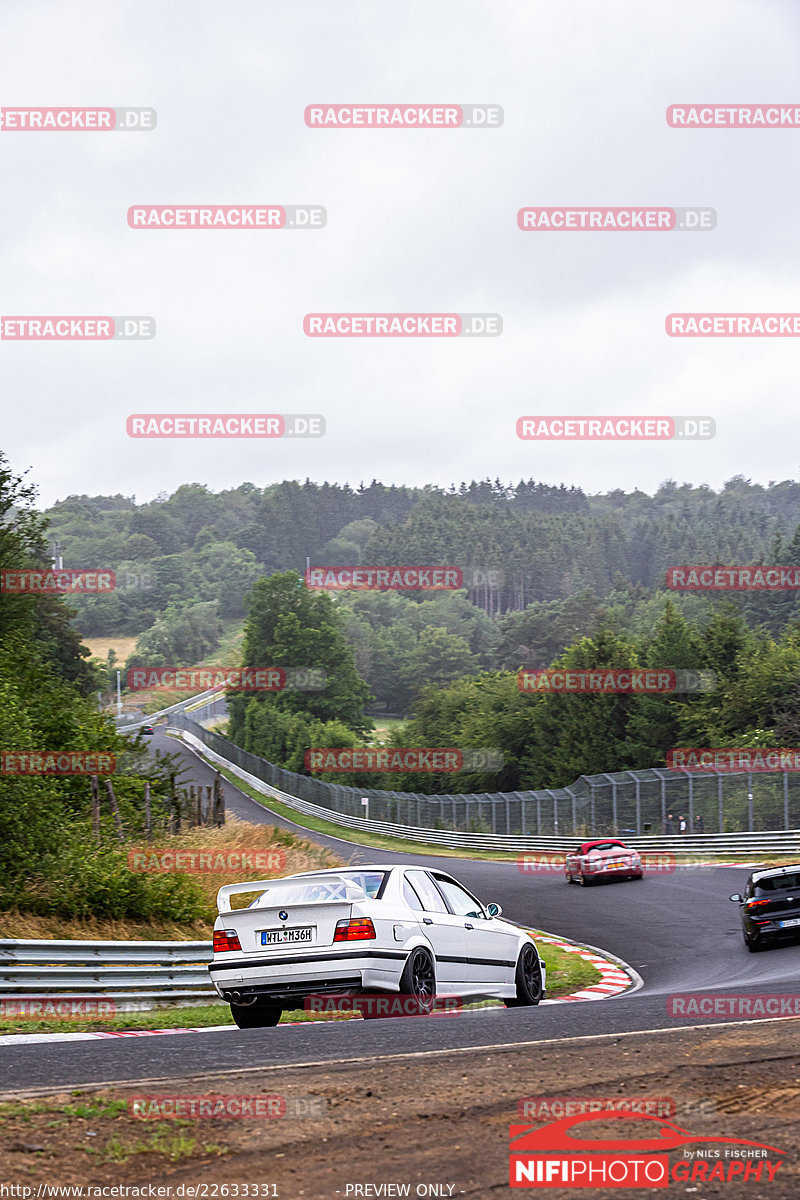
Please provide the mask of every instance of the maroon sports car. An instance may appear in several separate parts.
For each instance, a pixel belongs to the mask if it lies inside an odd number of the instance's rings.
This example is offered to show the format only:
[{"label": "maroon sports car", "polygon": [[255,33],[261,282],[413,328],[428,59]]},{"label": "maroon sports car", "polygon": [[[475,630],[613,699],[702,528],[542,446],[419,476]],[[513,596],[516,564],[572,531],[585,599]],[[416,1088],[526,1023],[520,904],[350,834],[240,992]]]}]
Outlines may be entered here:
[{"label": "maroon sports car", "polygon": [[628,847],[618,839],[609,838],[585,841],[577,850],[567,854],[565,860],[565,875],[568,883],[579,882],[583,887],[602,879],[643,879],[643,870],[640,856],[637,850]]}]

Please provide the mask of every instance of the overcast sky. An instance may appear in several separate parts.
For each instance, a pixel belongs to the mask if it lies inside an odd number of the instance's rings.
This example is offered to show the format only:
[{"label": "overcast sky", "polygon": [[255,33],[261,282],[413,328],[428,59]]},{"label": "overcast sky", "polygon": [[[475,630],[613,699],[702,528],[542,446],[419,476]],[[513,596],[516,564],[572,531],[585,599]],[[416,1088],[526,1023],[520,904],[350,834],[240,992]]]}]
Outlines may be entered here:
[{"label": "overcast sky", "polygon": [[[663,327],[669,311],[800,311],[800,258],[797,253],[800,130],[669,129],[666,106],[682,102],[800,102],[798,19],[795,0],[674,0],[668,5],[567,0],[561,3],[357,2],[116,3],[4,1],[0,59],[2,106],[151,105],[159,116],[153,133],[1,133],[2,314],[148,314],[158,323],[153,341],[94,343],[0,342],[3,445],[17,470],[30,466],[45,505],[73,493],[125,493],[143,501],[191,480],[217,488],[295,478],[439,485],[485,476],[579,485],[589,491],[639,487],[651,492],[666,478],[717,486],[736,473],[764,482],[797,477],[798,339],[671,339]],[[131,441],[124,429],[127,415],[140,412],[322,412],[329,432],[320,440]],[[529,443],[516,438],[519,415],[712,414],[717,438],[693,443]],[[698,233],[522,233],[515,216],[523,205],[711,205],[719,214],[716,231]],[[506,117],[499,130],[332,130],[304,126],[306,104],[383,102],[499,103]],[[505,332],[493,339],[309,339],[302,331],[306,312],[501,312]],[[132,230],[125,221],[130,204],[324,204],[328,227],[317,231]]]}]

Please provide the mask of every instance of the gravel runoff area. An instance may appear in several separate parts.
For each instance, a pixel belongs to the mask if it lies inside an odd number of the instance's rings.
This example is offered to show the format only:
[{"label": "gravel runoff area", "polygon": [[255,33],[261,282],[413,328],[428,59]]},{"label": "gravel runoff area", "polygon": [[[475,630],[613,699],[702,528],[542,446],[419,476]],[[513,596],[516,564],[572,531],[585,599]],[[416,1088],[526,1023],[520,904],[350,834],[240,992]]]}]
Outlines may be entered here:
[{"label": "gravel runoff area", "polygon": [[[698,1167],[701,1178],[673,1182],[653,1194],[708,1200],[717,1197],[782,1200],[800,1195],[800,1018],[720,1024],[659,1032],[603,1035],[552,1042],[522,1042],[475,1049],[287,1068],[263,1066],[215,1074],[198,1058],[187,1061],[187,1077],[124,1086],[88,1088],[79,1094],[43,1094],[0,1105],[0,1182],[38,1189],[39,1184],[83,1185],[79,1195],[94,1200],[89,1186],[169,1187],[162,1197],[276,1195],[283,1200],[323,1200],[404,1195],[488,1197],[506,1194],[509,1181],[509,1125],[538,1125],[564,1114],[559,1105],[569,1098],[580,1107],[587,1097],[665,1116],[698,1137],[742,1138],[780,1148],[781,1165],[772,1183],[753,1178],[758,1158],[751,1160],[748,1181],[704,1181],[719,1160],[729,1169],[723,1143],[706,1143],[720,1151],[721,1159],[686,1163],[684,1149],[671,1150],[671,1166],[684,1160],[684,1175]],[[224,1097],[228,1114],[237,1097],[258,1097],[266,1116],[143,1121],[128,1114],[132,1102],[153,1106],[153,1097]],[[583,1194],[601,1200],[633,1193],[615,1188],[569,1189],[548,1186],[544,1193],[556,1200]],[[602,1120],[585,1136],[625,1137],[637,1122]],[[265,1039],[253,1031],[253,1058],[265,1064]],[[492,1021],[487,1016],[451,1018]]]}]

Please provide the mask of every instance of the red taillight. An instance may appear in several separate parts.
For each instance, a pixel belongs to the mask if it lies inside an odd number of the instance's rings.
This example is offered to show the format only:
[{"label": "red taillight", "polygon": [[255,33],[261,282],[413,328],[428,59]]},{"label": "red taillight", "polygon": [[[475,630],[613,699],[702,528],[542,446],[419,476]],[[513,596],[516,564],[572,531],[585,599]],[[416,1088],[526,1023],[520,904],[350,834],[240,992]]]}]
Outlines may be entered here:
[{"label": "red taillight", "polygon": [[229,951],[241,951],[242,949],[238,934],[233,930],[215,930],[213,937],[213,949],[215,953]]},{"label": "red taillight", "polygon": [[376,934],[372,920],[368,918],[359,918],[357,919],[343,919],[337,922],[334,935],[334,942],[375,939]]}]

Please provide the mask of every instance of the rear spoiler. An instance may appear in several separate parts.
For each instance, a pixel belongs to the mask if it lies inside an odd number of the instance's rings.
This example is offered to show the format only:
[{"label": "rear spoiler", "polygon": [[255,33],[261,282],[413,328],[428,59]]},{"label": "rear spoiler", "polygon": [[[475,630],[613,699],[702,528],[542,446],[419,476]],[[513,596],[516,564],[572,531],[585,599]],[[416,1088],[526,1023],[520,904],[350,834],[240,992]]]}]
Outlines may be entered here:
[{"label": "rear spoiler", "polygon": [[[310,884],[317,881],[311,876],[305,875],[278,879],[272,879],[253,881],[222,886],[217,892],[217,907],[220,914],[238,910],[231,910],[230,897],[235,894],[254,892],[263,892],[269,888],[275,890],[287,885],[296,887],[304,882]],[[367,899],[366,893],[355,881],[332,874],[319,878],[331,883],[338,883],[344,887],[346,901],[358,902]],[[297,904],[310,903],[315,904],[326,903],[325,900],[291,902],[294,908]]]}]

